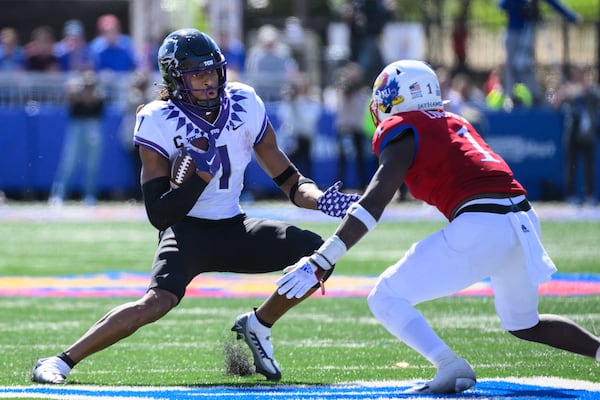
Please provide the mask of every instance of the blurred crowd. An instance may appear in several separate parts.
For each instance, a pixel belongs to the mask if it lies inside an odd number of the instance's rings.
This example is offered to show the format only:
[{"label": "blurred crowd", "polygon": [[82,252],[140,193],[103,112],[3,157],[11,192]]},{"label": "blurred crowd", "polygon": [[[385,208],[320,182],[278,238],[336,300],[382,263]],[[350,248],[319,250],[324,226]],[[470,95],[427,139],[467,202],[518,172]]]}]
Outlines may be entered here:
[{"label": "blurred crowd", "polygon": [[82,22],[75,19],[66,21],[59,38],[50,26],[45,25],[37,27],[31,32],[29,40],[22,44],[15,28],[11,27],[4,27],[0,32],[0,71],[20,70],[40,72],[61,71],[84,71],[91,70],[98,71],[107,70],[128,72],[140,68],[155,68],[155,62],[148,63],[144,61],[145,54],[138,60],[131,38],[121,31],[121,24],[118,18],[112,14],[106,14],[99,17],[97,21],[97,35],[90,41],[86,41],[86,34]]},{"label": "blurred crowd", "polygon": [[[282,144],[298,165],[310,173],[311,159],[319,150],[314,144],[321,112],[328,111],[335,116],[334,126],[338,167],[335,176],[345,182],[350,173],[357,177],[356,189],[363,189],[373,171],[374,160],[370,150],[370,140],[374,130],[368,112],[370,89],[377,74],[389,62],[383,55],[381,38],[385,23],[394,19],[394,0],[346,0],[337,16],[346,26],[349,37],[348,54],[328,55],[314,32],[305,28],[299,18],[289,16],[281,26],[267,24],[248,34],[246,42],[234,37],[224,28],[211,33],[226,56],[228,79],[250,83],[266,103],[272,106]],[[530,17],[521,12],[533,2],[525,0],[505,0],[499,2],[499,10],[507,13],[506,37],[506,61],[493,68],[482,78],[481,70],[476,78],[468,63],[467,43],[469,36],[467,7],[453,20],[452,47],[455,57],[455,66],[434,66],[439,77],[443,97],[450,100],[445,109],[464,115],[485,135],[486,129],[485,111],[494,110],[509,112],[516,108],[541,107],[552,108],[566,114],[565,131],[571,134],[565,141],[569,153],[566,185],[570,201],[576,202],[573,178],[577,158],[581,155],[585,163],[585,201],[595,204],[594,172],[595,140],[598,134],[597,112],[575,113],[575,104],[597,105],[599,91],[588,66],[572,65],[572,72],[554,87],[543,88],[535,76],[535,55],[532,48],[515,47],[515,43],[531,45],[535,37],[535,23],[540,20],[539,10],[530,10]],[[29,40],[22,43],[15,28],[5,27],[0,30],[0,71],[76,72],[79,81],[109,72],[126,73],[133,77],[122,105],[123,111],[123,141],[137,169],[139,163],[130,142],[135,107],[154,98],[152,81],[156,80],[157,67],[156,54],[161,41],[147,43],[142,49],[136,49],[130,36],[123,32],[120,21],[115,15],[107,14],[98,17],[93,39],[87,41],[83,22],[73,19],[65,22],[59,38],[49,26],[39,26],[32,31]],[[61,203],[68,195],[69,162],[64,161],[52,191],[53,202]],[[554,0],[551,5],[569,22],[580,23],[580,17]],[[90,188],[84,195],[91,205],[96,202],[96,193]],[[108,93],[98,90],[93,92],[106,100]],[[99,118],[102,110],[96,106],[93,117]],[[583,140],[577,132],[587,130]],[[101,152],[97,140],[94,145]]]}]

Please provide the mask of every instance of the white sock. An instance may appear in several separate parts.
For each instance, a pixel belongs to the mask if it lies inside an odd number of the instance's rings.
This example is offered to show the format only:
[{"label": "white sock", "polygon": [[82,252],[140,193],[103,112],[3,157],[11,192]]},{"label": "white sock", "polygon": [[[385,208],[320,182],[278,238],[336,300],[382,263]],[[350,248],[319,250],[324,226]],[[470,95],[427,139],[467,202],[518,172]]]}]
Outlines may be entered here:
[{"label": "white sock", "polygon": [[250,314],[249,320],[249,324],[255,332],[259,333],[265,336],[269,336],[270,330],[271,329],[265,326],[261,323],[260,322],[256,316],[255,311]]},{"label": "white sock", "polygon": [[437,367],[451,357],[456,357],[452,351],[439,337],[433,330],[422,316],[415,318],[404,327],[399,333],[398,338],[422,355]]},{"label": "white sock", "polygon": [[600,361],[600,346],[597,350],[595,358],[599,363]]},{"label": "white sock", "polygon": [[386,296],[384,292],[389,291],[385,285],[375,288],[368,298],[370,308],[377,319],[387,330],[401,341],[416,351],[436,366],[447,359],[446,352],[453,354],[449,348],[434,331],[429,325],[427,321],[422,314],[405,299],[397,298],[392,295]]}]

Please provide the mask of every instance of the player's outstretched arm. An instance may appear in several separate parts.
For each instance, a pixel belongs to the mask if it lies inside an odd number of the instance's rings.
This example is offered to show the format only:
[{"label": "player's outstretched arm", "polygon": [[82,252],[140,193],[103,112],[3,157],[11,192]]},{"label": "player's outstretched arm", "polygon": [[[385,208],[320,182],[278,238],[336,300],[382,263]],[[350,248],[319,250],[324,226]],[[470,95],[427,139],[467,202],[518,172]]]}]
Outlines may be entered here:
[{"label": "player's outstretched arm", "polygon": [[328,215],[336,217],[343,217],[351,204],[361,197],[357,194],[348,194],[340,192],[342,182],[337,182],[324,192],[320,190],[313,180],[302,175],[291,162],[287,156],[278,146],[275,133],[270,124],[262,141],[254,147],[255,152],[258,163],[288,197],[292,203],[299,207],[321,211]]},{"label": "player's outstretched arm", "polygon": [[320,282],[319,277],[322,271],[331,269],[346,252],[371,230],[375,227],[385,208],[389,203],[404,180],[406,173],[412,162],[413,157],[414,141],[413,135],[408,135],[389,144],[380,154],[380,164],[369,184],[365,193],[359,201],[354,203],[349,207],[345,216],[334,234],[311,256],[302,258],[295,264],[286,269],[286,274],[277,281],[278,294],[284,295],[288,298],[301,298],[316,284]]}]

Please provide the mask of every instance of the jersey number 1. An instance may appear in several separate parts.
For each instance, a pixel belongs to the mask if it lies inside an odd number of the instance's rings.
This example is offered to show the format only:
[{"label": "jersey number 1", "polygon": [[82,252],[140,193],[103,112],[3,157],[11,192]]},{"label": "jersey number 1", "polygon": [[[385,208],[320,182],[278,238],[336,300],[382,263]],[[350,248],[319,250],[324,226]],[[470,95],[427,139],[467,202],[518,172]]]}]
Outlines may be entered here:
[{"label": "jersey number 1", "polygon": [[488,162],[494,162],[499,163],[500,161],[496,159],[487,151],[481,147],[481,146],[470,133],[467,128],[463,125],[456,133],[460,136],[464,136],[473,146],[473,147],[483,155],[481,161]]},{"label": "jersey number 1", "polygon": [[231,165],[226,145],[217,147],[221,161],[222,174],[219,180],[219,189],[229,189],[229,180],[231,173]]}]

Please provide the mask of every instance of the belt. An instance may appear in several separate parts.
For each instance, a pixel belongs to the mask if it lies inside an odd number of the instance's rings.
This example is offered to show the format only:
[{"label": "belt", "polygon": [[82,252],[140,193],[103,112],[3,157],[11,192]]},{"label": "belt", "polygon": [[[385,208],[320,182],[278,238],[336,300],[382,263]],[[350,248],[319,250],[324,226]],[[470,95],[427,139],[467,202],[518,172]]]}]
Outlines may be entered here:
[{"label": "belt", "polygon": [[189,216],[184,217],[184,221],[193,223],[198,224],[205,224],[209,225],[218,224],[230,223],[243,221],[245,219],[246,215],[244,212],[235,216],[229,218],[212,220],[213,219],[207,219]]},{"label": "belt", "polygon": [[479,212],[501,214],[506,214],[510,212],[528,211],[531,209],[531,205],[527,199],[525,199],[520,202],[516,204],[507,205],[493,204],[471,204],[459,209],[454,216],[453,220],[454,219],[464,212]]}]

